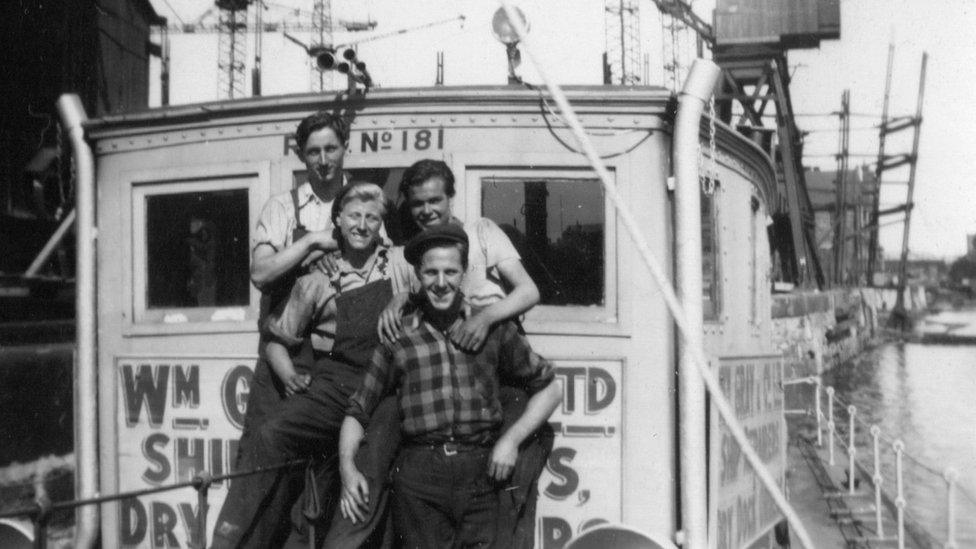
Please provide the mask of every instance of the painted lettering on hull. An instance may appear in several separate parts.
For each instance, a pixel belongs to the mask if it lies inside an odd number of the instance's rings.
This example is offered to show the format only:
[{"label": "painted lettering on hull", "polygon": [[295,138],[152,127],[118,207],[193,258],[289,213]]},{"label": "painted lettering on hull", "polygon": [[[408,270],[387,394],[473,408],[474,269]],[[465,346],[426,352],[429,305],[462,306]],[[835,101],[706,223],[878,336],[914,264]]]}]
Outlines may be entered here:
[{"label": "painted lettering on hull", "polygon": [[[772,498],[761,484],[751,466],[747,463],[739,445],[731,435],[725,422],[713,410],[710,454],[711,492],[716,494],[710,510],[711,538],[716,549],[730,549],[748,546],[774,526],[782,517]],[[750,442],[764,464],[782,486],[784,481],[786,454],[786,429],[783,413],[782,358],[779,354],[759,357],[720,358],[718,372],[719,382]]]},{"label": "painted lettering on hull", "polygon": [[620,385],[622,364],[618,361],[596,361],[558,360],[554,362],[557,380],[563,388],[563,402],[549,420],[556,436],[553,449],[539,483],[539,501],[536,522],[536,548],[560,549],[586,529],[602,523],[621,521],[621,474],[622,454]]},{"label": "painted lettering on hull", "polygon": [[[249,365],[254,359],[207,359],[119,358],[116,367],[119,387],[118,418],[119,491],[130,491],[188,481],[203,471],[219,476],[233,471],[253,373]],[[122,501],[118,507],[118,538],[121,546],[156,547],[186,547],[197,543],[212,530],[215,513],[208,513],[207,532],[199,532],[199,506],[195,492],[191,487]],[[219,509],[227,490],[228,482],[214,482],[210,489],[208,509]]]},{"label": "painted lettering on hull", "polygon": [[431,129],[422,128],[418,129],[399,129],[368,131],[360,132],[359,153],[396,152],[410,152],[441,151],[444,147],[444,128]]},{"label": "painted lettering on hull", "polygon": [[[120,491],[138,490],[190,480],[205,469],[216,476],[233,471],[251,383],[253,359],[215,358],[121,358],[116,360],[118,453],[118,483]],[[621,361],[555,361],[557,381],[563,389],[563,404],[549,420],[556,433],[555,444],[539,483],[539,503],[537,512],[536,546],[558,549],[592,525],[621,521]],[[199,532],[197,494],[191,487],[123,501],[118,507],[118,542],[125,546],[152,547],[186,547],[211,533],[229,483],[214,483],[210,490],[206,530]]]}]

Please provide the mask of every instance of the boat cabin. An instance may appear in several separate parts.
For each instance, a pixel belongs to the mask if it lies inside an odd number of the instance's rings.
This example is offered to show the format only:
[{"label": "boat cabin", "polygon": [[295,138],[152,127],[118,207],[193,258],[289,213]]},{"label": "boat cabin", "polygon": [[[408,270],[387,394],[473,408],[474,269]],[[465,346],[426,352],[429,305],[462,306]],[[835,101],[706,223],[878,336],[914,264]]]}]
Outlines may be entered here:
[{"label": "boat cabin", "polygon": [[[660,294],[569,128],[546,92],[516,86],[372,90],[367,96],[295,95],[173,107],[94,120],[85,129],[96,158],[97,226],[97,328],[99,473],[102,494],[156,487],[189,480],[204,469],[216,475],[232,471],[256,355],[259,293],[248,279],[252,232],[264,201],[303,182],[305,166],[295,155],[292,135],[300,118],[323,108],[347,114],[352,127],[345,167],[352,177],[379,183],[394,200],[402,170],[420,158],[443,159],[458,178],[452,212],[461,219],[489,216],[508,233],[542,294],[541,303],[526,315],[523,323],[535,350],[555,363],[565,399],[551,419],[558,438],[541,481],[536,547],[558,548],[592,525],[621,522],[672,544],[680,527],[676,329]],[[770,251],[766,232],[775,178],[770,158],[757,146],[718,122],[712,136],[706,119],[701,120],[703,296],[705,346],[736,409],[774,474],[782,478],[785,462],[780,360],[770,338]],[[658,260],[672,273],[675,247],[672,163],[673,96],[661,87],[568,87],[567,93]],[[710,526],[718,547],[763,546],[779,517],[716,416],[709,421]],[[104,546],[181,547],[210,534],[227,487],[217,482],[209,491],[208,532],[197,531],[198,494],[190,487],[103,505],[100,535]]]}]

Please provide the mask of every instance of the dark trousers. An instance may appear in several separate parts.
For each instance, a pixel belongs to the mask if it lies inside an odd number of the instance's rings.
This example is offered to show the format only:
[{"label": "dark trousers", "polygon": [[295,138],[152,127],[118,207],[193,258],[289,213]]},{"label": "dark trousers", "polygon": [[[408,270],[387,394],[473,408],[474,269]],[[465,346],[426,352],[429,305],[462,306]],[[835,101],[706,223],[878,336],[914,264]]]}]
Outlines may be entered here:
[{"label": "dark trousers", "polygon": [[[263,352],[264,340],[259,346],[259,356],[249,390],[245,419],[233,470],[238,472],[255,468],[253,443],[258,437],[258,432],[265,419],[283,402],[285,397],[282,384],[272,372]],[[234,536],[232,545],[244,545],[242,540],[246,539],[250,547],[272,547],[281,545],[291,530],[287,512],[302,492],[304,482],[302,471],[298,468],[283,471],[281,479],[262,503],[262,520],[258,521],[248,527],[245,538]],[[242,480],[234,480],[231,484],[242,482]]]},{"label": "dark trousers", "polygon": [[401,451],[396,463],[392,496],[393,518],[397,536],[404,549],[479,548],[491,547],[494,542],[497,517],[497,488],[487,473],[491,447],[463,449],[449,456],[442,447],[406,446]]},{"label": "dark trousers", "polygon": [[365,521],[354,524],[342,516],[340,509],[336,509],[323,545],[325,549],[364,548],[388,548],[392,546],[392,532],[390,526],[389,502],[390,498],[389,482],[390,472],[400,446],[401,439],[399,409],[396,396],[391,396],[384,399],[374,411],[355,460],[356,466],[367,479],[369,490],[369,509]]},{"label": "dark trousers", "polygon": [[[511,477],[498,493],[498,510],[495,547],[510,549],[532,549],[535,545],[536,510],[539,492],[538,483],[542,471],[545,467],[554,444],[554,433],[549,424],[545,423],[522,443]],[[523,414],[529,397],[525,392],[514,388],[502,386],[499,395],[503,411],[503,433]]]},{"label": "dark trousers", "polygon": [[[324,544],[326,549],[339,549],[349,547],[391,547],[388,516],[389,486],[389,472],[400,445],[400,420],[396,397],[388,397],[378,406],[371,419],[356,459],[357,466],[369,483],[369,512],[366,521],[354,524],[336,511]],[[496,536],[496,548],[531,549],[535,543],[535,521],[538,496],[538,480],[552,450],[554,435],[549,425],[545,424],[522,444],[512,476],[498,492],[498,506]],[[504,417],[503,432],[524,413],[529,396],[520,389],[502,386],[499,395]]]},{"label": "dark trousers", "polygon": [[[273,466],[300,457],[321,453],[325,457],[320,475],[323,479],[337,479],[337,437],[352,386],[323,376],[316,376],[307,391],[281,401],[260,424],[242,451],[239,467],[245,469]],[[212,544],[213,548],[281,546],[281,542],[267,543],[265,539],[258,540],[256,534],[270,529],[277,530],[277,523],[283,522],[285,536],[291,528],[287,515],[294,497],[281,508],[270,509],[271,504],[283,501],[282,491],[290,492],[290,473],[280,469],[238,478],[233,481],[217,521]],[[267,521],[272,521],[276,525],[269,526]]]}]

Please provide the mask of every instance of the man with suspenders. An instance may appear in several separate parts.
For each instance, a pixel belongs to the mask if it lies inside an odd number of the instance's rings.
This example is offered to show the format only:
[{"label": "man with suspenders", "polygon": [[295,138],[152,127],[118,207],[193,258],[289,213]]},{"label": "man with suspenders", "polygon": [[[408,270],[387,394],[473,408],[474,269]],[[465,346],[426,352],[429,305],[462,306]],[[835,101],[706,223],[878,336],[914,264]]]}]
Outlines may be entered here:
[{"label": "man with suspenders", "polygon": [[[349,126],[340,116],[321,110],[303,119],[296,129],[296,152],[307,168],[307,182],[292,190],[272,196],[264,206],[258,220],[252,246],[251,280],[262,292],[259,320],[259,356],[249,394],[246,416],[235,470],[253,469],[253,464],[245,463],[245,449],[271,409],[285,397],[284,386],[270,370],[265,354],[267,339],[265,327],[269,314],[287,296],[296,276],[311,262],[337,247],[333,234],[331,215],[332,203],[345,182],[343,163],[349,136]],[[284,482],[264,500],[267,520],[260,521],[248,535],[247,546],[262,547],[275,544],[289,533],[292,524],[287,519],[289,510],[302,489],[302,476],[298,474]],[[214,546],[237,546],[248,524],[237,524],[230,516],[234,504],[228,501],[220,512],[214,534]]]}]

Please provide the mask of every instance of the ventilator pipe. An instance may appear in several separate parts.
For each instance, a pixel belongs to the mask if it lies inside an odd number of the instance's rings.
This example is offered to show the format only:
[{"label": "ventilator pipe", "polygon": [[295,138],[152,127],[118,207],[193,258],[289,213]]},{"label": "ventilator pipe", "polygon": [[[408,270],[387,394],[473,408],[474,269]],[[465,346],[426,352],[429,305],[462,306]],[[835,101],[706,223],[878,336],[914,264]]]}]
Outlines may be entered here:
[{"label": "ventilator pipe", "polygon": [[677,295],[684,307],[688,324],[687,338],[680,342],[678,371],[679,431],[682,530],[688,547],[706,547],[708,530],[707,515],[707,475],[706,389],[696,368],[692,348],[703,348],[702,260],[699,156],[700,123],[705,104],[711,96],[720,75],[720,68],[711,61],[696,58],[680,95],[673,140],[673,150],[676,181],[675,189],[676,285]]},{"label": "ventilator pipe", "polygon": [[[76,248],[76,349],[74,378],[75,382],[74,393],[76,476],[76,498],[81,499],[92,498],[98,495],[99,485],[97,434],[98,430],[97,413],[98,404],[97,396],[95,289],[95,245],[96,233],[94,213],[94,164],[92,152],[85,139],[82,125],[87,118],[79,96],[75,94],[64,94],[58,100],[57,105],[63,128],[69,136],[75,162],[77,178],[76,189]],[[99,507],[92,505],[77,507],[75,537],[72,546],[78,548],[92,548],[98,536],[99,520]]]}]

